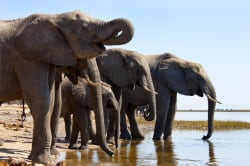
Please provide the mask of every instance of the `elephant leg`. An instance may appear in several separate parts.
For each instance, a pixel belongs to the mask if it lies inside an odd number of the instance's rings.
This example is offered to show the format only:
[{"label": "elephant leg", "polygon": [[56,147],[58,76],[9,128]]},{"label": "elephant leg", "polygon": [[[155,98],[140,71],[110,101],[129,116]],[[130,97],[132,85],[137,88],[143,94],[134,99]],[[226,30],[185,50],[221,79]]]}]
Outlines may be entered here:
[{"label": "elephant leg", "polygon": [[128,103],[124,101],[123,100],[121,109],[120,114],[120,128],[121,132],[120,137],[122,139],[130,139],[128,140],[132,139],[132,137],[128,130],[127,122],[126,121],[126,112],[128,105]]},{"label": "elephant leg", "polygon": [[56,147],[57,136],[59,124],[59,121],[61,113],[62,100],[61,93],[61,73],[59,69],[55,69],[58,71],[56,71],[55,86],[55,95],[54,108],[52,113],[51,122],[52,141],[51,146],[51,155],[58,155],[59,153],[59,152]]},{"label": "elephant leg", "polygon": [[163,89],[160,89],[162,90],[157,92],[162,92],[157,95],[157,115],[155,125],[154,131],[153,140],[160,140],[163,133],[165,129],[166,119],[167,121],[167,116],[169,108],[170,98],[168,95],[168,92]]},{"label": "elephant leg", "polygon": [[78,113],[77,114],[78,117],[79,127],[81,135],[81,144],[79,148],[80,149],[86,149],[88,148],[87,145],[89,138],[89,112],[88,114],[89,110],[87,109],[80,109]]},{"label": "elephant leg", "polygon": [[[88,125],[89,135],[89,139],[92,140],[92,144],[98,145],[98,139],[97,141],[96,131],[94,127],[93,116],[94,115],[93,112],[94,114],[93,110],[89,110],[88,112],[87,110],[88,118]],[[106,134],[106,129],[105,132]],[[105,124],[106,126],[106,123]]]},{"label": "elephant leg", "polygon": [[66,136],[65,137],[65,141],[68,142],[70,141],[70,137],[71,133],[72,125],[71,115],[69,114],[66,115],[62,118],[64,118],[65,128]]},{"label": "elephant leg", "polygon": [[70,138],[70,143],[68,148],[71,149],[77,149],[77,142],[79,130],[79,124],[78,120],[74,114],[73,112],[73,121],[72,132]]},{"label": "elephant leg", "polygon": [[166,122],[165,127],[163,139],[166,140],[172,135],[173,124],[176,111],[177,95],[176,93],[173,93],[171,96],[169,108]]},{"label": "elephant leg", "polygon": [[[23,96],[29,107],[30,108],[34,123],[33,130],[32,148],[31,153],[29,157],[33,162],[37,163],[41,163],[50,164],[52,160],[51,161],[51,156],[50,151],[52,138],[50,124],[51,119],[51,115],[53,108],[55,93],[54,85],[55,81],[53,74],[48,72],[50,69],[48,65],[39,63],[35,64],[25,63],[20,66],[16,66],[16,71],[19,81],[22,90]],[[25,69],[24,66],[29,66],[29,68]],[[23,73],[25,73],[25,78],[23,74]]]},{"label": "elephant leg", "polygon": [[109,112],[109,121],[107,133],[107,138],[106,138],[108,143],[115,144],[115,129],[116,127],[115,122],[115,118],[116,118],[113,112]]},{"label": "elephant leg", "polygon": [[136,106],[129,104],[128,105],[128,109],[126,111],[130,125],[130,127],[132,138],[139,139],[144,139],[144,136],[140,130],[138,124],[136,120],[136,116],[135,112]]},{"label": "elephant leg", "polygon": [[110,110],[106,108],[104,110],[104,117],[105,129],[105,133],[109,132],[108,131],[109,124],[110,120]]}]

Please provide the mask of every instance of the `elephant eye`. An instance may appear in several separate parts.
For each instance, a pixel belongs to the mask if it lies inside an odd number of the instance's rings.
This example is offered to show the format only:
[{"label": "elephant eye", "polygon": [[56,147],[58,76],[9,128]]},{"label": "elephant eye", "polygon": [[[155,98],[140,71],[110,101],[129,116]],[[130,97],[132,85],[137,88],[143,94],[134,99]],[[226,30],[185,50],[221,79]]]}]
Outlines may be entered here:
[{"label": "elephant eye", "polygon": [[143,68],[139,68],[139,73],[144,74],[146,74],[146,72]]},{"label": "elephant eye", "polygon": [[87,23],[83,23],[82,28],[81,26],[81,30],[89,30],[89,25]]}]

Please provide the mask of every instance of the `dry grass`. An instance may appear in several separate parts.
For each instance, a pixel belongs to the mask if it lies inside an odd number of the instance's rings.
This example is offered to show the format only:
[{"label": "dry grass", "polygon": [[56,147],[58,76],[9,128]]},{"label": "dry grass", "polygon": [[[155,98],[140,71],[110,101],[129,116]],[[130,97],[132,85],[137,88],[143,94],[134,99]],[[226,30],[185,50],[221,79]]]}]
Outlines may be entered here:
[{"label": "dry grass", "polygon": [[[214,130],[226,130],[243,129],[250,129],[250,124],[249,122],[235,121],[219,121],[215,120],[214,123]],[[174,123],[174,129],[183,130],[207,130],[207,121],[191,121],[175,120]],[[137,119],[138,123],[142,126],[151,126],[153,127],[155,123],[155,121],[150,121],[152,122],[145,121],[143,117],[138,117]]]},{"label": "dry grass", "polygon": [[[238,121],[214,121],[214,129],[217,130],[224,130],[241,129],[250,129],[250,123],[246,122]],[[207,128],[207,121],[174,121],[174,129],[181,129],[199,130],[206,130]]]}]

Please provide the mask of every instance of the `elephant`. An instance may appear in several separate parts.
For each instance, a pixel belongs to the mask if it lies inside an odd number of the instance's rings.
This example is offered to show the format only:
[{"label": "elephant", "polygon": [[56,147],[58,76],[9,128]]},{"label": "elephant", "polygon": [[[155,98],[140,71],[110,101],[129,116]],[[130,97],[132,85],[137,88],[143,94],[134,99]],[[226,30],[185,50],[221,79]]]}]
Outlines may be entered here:
[{"label": "elephant", "polygon": [[[177,93],[190,96],[197,95],[201,97],[206,96],[208,100],[208,130],[207,135],[203,136],[203,139],[208,139],[212,136],[213,128],[214,111],[215,109],[216,103],[221,103],[216,100],[216,92],[214,87],[209,77],[206,73],[204,69],[201,64],[200,64],[182,59],[170,53],[162,53],[164,54],[152,55],[148,55],[144,56],[149,65],[155,88],[158,93],[156,97],[157,105],[157,113],[154,131],[153,140],[160,140],[163,133],[163,139],[166,140],[172,135],[173,121],[175,116],[177,99]],[[123,90],[124,101],[123,102],[125,106],[122,108],[128,115],[132,135],[133,139],[137,137],[133,136],[140,132],[136,122],[134,109],[138,106],[148,104],[148,92],[137,86],[133,91],[127,88]],[[131,137],[127,129],[127,125],[125,120],[121,119],[121,134],[126,138],[131,138]]]},{"label": "elephant", "polygon": [[[116,97],[119,102],[119,106],[121,107],[122,95],[122,89],[127,88],[133,90],[137,85],[143,89],[148,92],[148,98],[150,99],[149,104],[149,110],[144,113],[144,117],[147,121],[151,121],[155,119],[156,111],[156,94],[150,71],[149,66],[141,54],[137,52],[124,49],[120,48],[115,48],[111,49],[108,49],[100,56],[96,58],[97,63],[100,73],[102,81],[103,81],[111,85]],[[109,125],[109,127],[107,135],[109,141],[114,135],[114,129],[111,129],[113,125]],[[122,116],[122,111],[121,114]]]},{"label": "elephant", "polygon": [[[34,122],[31,152],[29,158],[35,163],[43,163],[48,164],[52,163],[51,153],[55,153],[55,139],[58,121],[60,116],[59,108],[61,103],[60,98],[60,90],[61,83],[56,81],[57,70],[61,70],[72,76],[72,71],[79,75],[79,70],[89,67],[95,75],[89,75],[94,82],[100,82],[100,77],[94,57],[98,56],[105,51],[105,45],[119,45],[127,43],[133,38],[134,30],[130,20],[119,18],[109,21],[104,21],[90,16],[80,11],[76,10],[59,14],[33,14],[26,17],[13,20],[0,20],[0,56],[1,60],[0,65],[0,101],[7,102],[13,100],[24,98],[31,111]],[[97,127],[98,131],[97,135],[101,146],[109,155],[113,155],[113,151],[107,146],[104,135],[103,121],[101,117],[103,116],[101,91],[101,87],[97,86],[95,90],[96,96],[96,105]]]},{"label": "elephant", "polygon": [[[70,139],[70,143],[69,148],[72,149],[77,149],[77,141],[79,130],[81,134],[81,145],[78,149],[83,149],[87,148],[87,144],[90,137],[95,143],[95,133],[92,129],[92,125],[90,117],[90,111],[95,109],[94,95],[93,91],[95,87],[85,79],[81,78],[78,79],[78,84],[74,85],[68,78],[64,78],[62,82],[61,93],[62,91],[62,100],[61,115],[64,119],[66,132],[66,139]],[[113,92],[110,87],[109,87],[104,84],[102,87],[102,96],[104,116],[107,116],[109,111],[113,111],[116,116],[115,120],[116,122],[116,133],[120,130],[120,121],[119,123],[120,118],[120,114],[118,106],[118,102]],[[71,125],[71,114],[73,114],[73,128]],[[118,146],[118,134],[116,134],[116,141],[116,146]],[[107,120],[104,125],[108,124]],[[71,131],[71,126],[72,128],[72,134]]]}]

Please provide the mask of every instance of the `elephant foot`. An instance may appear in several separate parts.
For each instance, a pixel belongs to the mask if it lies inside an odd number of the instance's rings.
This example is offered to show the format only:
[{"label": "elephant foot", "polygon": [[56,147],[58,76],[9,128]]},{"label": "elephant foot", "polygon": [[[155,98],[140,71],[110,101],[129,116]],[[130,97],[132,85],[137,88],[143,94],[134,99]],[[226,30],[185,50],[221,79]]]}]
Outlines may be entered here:
[{"label": "elephant foot", "polygon": [[132,138],[135,139],[144,139],[145,138],[143,134],[140,132],[135,132],[137,133],[132,133]]},{"label": "elephant foot", "polygon": [[123,131],[125,132],[121,132],[120,137],[121,139],[125,139],[130,140],[132,139],[132,137],[128,131]]},{"label": "elephant foot", "polygon": [[97,139],[98,138],[93,138],[91,143],[95,145],[99,145],[99,143]]},{"label": "elephant foot", "polygon": [[51,157],[50,150],[45,150],[41,152],[36,155],[32,154],[27,158],[31,160],[33,161],[31,162],[42,164],[49,165],[53,165],[53,162]]},{"label": "elephant foot", "polygon": [[66,143],[70,142],[70,137],[65,137],[65,142],[68,142]]},{"label": "elephant foot", "polygon": [[55,145],[54,144],[51,148],[51,155],[59,155],[59,152]]},{"label": "elephant foot", "polygon": [[68,147],[68,149],[78,149],[78,147],[76,143],[74,144],[70,144]]},{"label": "elephant foot", "polygon": [[81,147],[80,145],[78,149],[85,150],[83,149],[88,149],[88,146],[86,145],[81,145]]},{"label": "elephant foot", "polygon": [[152,140],[161,140],[161,138],[159,137],[153,137]]},{"label": "elephant foot", "polygon": [[114,145],[115,144],[115,140],[114,136],[107,138],[107,143],[113,144]]},{"label": "elephant foot", "polygon": [[163,138],[165,141],[173,139],[172,138],[172,136],[170,135],[166,135],[168,136],[164,136]]}]

